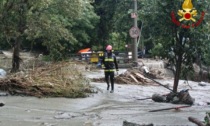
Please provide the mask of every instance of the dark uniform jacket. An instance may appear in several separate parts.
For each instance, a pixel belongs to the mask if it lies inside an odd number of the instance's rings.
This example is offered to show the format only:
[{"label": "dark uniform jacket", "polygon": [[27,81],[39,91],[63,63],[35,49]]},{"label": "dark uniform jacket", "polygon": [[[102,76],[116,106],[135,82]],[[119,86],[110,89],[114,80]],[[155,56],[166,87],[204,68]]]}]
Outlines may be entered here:
[{"label": "dark uniform jacket", "polygon": [[118,72],[118,66],[115,54],[111,53],[105,53],[102,59],[102,68],[106,69],[105,70],[105,72],[111,72],[115,70],[115,68]]}]

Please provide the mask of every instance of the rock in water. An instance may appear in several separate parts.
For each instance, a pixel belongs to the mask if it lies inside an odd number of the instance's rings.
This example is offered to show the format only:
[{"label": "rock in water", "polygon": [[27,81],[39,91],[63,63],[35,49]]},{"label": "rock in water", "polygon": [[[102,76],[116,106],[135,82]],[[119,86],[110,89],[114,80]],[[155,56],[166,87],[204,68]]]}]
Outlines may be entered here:
[{"label": "rock in water", "polygon": [[191,97],[188,91],[188,90],[184,91],[180,91],[178,97],[179,95],[180,102],[182,103],[191,105],[194,104],[195,100],[195,99]]},{"label": "rock in water", "polygon": [[154,126],[153,124],[149,124],[145,125],[147,124],[142,124],[142,125],[130,122],[124,121],[123,122],[123,126]]},{"label": "rock in water", "polygon": [[164,102],[166,100],[165,96],[164,96],[157,94],[153,94],[152,96],[152,100],[156,102]]},{"label": "rock in water", "polygon": [[5,104],[1,102],[0,105],[0,107],[3,107]]}]

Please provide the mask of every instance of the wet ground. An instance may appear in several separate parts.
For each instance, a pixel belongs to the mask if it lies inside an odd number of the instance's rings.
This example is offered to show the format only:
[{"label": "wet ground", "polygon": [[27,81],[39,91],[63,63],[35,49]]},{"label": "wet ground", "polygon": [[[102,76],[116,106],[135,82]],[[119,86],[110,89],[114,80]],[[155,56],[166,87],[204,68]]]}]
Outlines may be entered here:
[{"label": "wet ground", "polygon": [[[183,81],[180,81],[179,90],[184,89],[190,89],[189,92],[192,97],[195,98],[195,104],[191,107],[187,108],[183,108],[179,110],[170,110],[155,112],[147,112],[150,110],[171,107],[181,105],[177,105],[166,103],[160,103],[154,102],[150,99],[141,101],[142,100],[135,100],[138,98],[142,98],[151,97],[155,93],[164,94],[169,93],[169,90],[161,86],[122,85],[118,84],[115,85],[115,93],[110,93],[106,89],[106,83],[95,83],[91,82],[91,84],[97,88],[99,92],[87,98],[72,99],[62,98],[42,98],[26,97],[6,96],[0,97],[0,100],[4,102],[6,105],[0,108],[0,126],[122,126],[124,120],[140,124],[147,124],[152,123],[156,126],[194,126],[196,125],[188,121],[188,117],[191,116],[203,120],[205,115],[205,112],[210,111],[210,107],[205,103],[210,101],[210,97],[209,92],[210,88],[210,84],[207,83],[206,86],[199,86],[197,82],[189,82],[192,89]],[[88,78],[94,77],[98,77],[103,76],[103,70],[98,72],[87,72]],[[168,84],[171,89],[172,87],[173,80],[158,80],[164,84]],[[126,70],[120,70],[120,72],[124,72]]]}]

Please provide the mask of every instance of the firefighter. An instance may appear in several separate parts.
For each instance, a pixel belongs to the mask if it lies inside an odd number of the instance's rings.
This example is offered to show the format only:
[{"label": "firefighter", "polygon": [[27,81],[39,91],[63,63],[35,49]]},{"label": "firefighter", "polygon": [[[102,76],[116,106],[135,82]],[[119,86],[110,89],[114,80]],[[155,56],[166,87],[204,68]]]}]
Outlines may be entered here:
[{"label": "firefighter", "polygon": [[109,45],[106,47],[106,51],[102,59],[102,68],[104,68],[105,76],[105,80],[107,84],[107,90],[109,90],[110,86],[110,81],[111,83],[111,89],[110,93],[113,93],[114,91],[114,74],[115,68],[118,75],[118,66],[115,55],[112,52],[112,47],[113,46]]}]

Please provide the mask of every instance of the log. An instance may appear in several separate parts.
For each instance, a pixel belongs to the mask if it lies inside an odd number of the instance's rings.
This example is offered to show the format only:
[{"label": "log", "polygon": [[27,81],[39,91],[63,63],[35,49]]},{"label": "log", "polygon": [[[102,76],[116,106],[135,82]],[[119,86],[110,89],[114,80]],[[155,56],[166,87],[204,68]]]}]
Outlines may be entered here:
[{"label": "log", "polygon": [[130,77],[137,83],[139,83],[137,79],[131,74],[130,73]]},{"label": "log", "polygon": [[174,109],[177,110],[181,108],[192,107],[188,105],[183,105],[185,106],[172,107],[160,109],[152,110],[148,111],[150,112],[154,112],[161,111]]},{"label": "log", "polygon": [[139,98],[135,100],[143,100],[152,99],[152,97],[148,97],[146,98]]},{"label": "log", "polygon": [[199,126],[205,126],[202,122],[197,119],[193,117],[188,117],[188,119],[189,121],[194,123],[198,125]]},{"label": "log", "polygon": [[145,80],[148,79],[146,78],[142,75],[139,73],[135,73],[137,76]]}]

